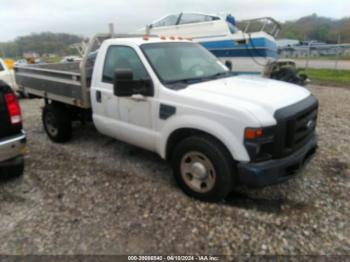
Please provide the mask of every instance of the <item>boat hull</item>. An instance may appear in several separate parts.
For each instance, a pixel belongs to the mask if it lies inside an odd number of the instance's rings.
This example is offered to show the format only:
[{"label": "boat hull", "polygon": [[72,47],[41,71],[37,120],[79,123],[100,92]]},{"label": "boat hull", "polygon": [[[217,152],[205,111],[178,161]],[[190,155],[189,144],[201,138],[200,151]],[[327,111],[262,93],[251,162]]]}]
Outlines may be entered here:
[{"label": "boat hull", "polygon": [[276,61],[278,56],[277,51],[277,46],[274,39],[268,35],[260,32],[247,35],[243,34],[239,37],[233,35],[223,38],[195,38],[194,40],[206,48],[221,60],[222,62],[231,61],[233,65],[233,71],[239,74],[256,74],[260,75],[264,73],[266,66],[272,62]]}]

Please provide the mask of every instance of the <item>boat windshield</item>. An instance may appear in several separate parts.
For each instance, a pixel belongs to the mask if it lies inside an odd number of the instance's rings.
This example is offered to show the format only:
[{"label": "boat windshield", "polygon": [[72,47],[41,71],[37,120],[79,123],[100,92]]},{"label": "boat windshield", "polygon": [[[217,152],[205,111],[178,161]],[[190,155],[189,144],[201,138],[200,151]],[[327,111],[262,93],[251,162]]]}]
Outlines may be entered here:
[{"label": "boat windshield", "polygon": [[172,84],[183,83],[187,84],[192,83],[207,81],[232,75],[228,68],[224,65],[213,55],[203,47],[196,43],[184,42],[176,42],[172,43],[166,42],[168,43],[151,43],[142,45],[141,48],[160,80],[165,84]]},{"label": "boat windshield", "polygon": [[173,15],[169,15],[160,20],[153,23],[152,26],[153,27],[157,27],[172,26],[177,24],[179,19],[179,14],[171,14]]},{"label": "boat windshield", "polygon": [[199,23],[208,22],[213,21],[220,20],[220,17],[210,15],[191,13],[182,13],[178,14],[172,14],[165,17],[157,21],[152,24],[152,27],[158,27],[171,26],[188,24]]},{"label": "boat windshield", "polygon": [[182,24],[187,24],[200,23],[213,21],[220,20],[220,18],[215,16],[207,15],[203,14],[187,13],[183,13],[180,18],[179,22],[180,26]]}]

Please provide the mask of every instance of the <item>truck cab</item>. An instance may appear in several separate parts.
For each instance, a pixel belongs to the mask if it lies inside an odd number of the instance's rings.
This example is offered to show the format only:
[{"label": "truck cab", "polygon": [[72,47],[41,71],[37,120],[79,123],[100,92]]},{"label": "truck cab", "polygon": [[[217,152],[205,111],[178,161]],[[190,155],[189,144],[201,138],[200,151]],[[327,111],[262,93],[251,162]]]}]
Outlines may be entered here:
[{"label": "truck cab", "polygon": [[[81,73],[36,68],[31,72],[29,67],[17,70],[17,81],[27,87],[28,92],[46,99],[46,105],[43,112],[43,121],[45,129],[51,139],[56,142],[64,142],[70,139],[72,130],[71,121],[77,113],[77,109],[90,112],[95,126],[103,134],[154,152],[171,162],[177,184],[190,196],[207,201],[223,200],[236,185],[264,186],[282,182],[294,176],[316,151],[317,143],[316,125],[318,110],[318,100],[306,89],[296,85],[259,77],[245,76],[236,76],[212,54],[199,44],[179,38],[145,37],[131,37],[109,38],[99,46],[92,70],[86,70],[84,61],[90,56],[88,52],[80,65]],[[88,84],[88,89],[78,89],[78,80]],[[86,93],[90,94],[88,100],[82,100]],[[46,83],[40,82],[48,75]],[[62,64],[54,67],[62,69]]]}]

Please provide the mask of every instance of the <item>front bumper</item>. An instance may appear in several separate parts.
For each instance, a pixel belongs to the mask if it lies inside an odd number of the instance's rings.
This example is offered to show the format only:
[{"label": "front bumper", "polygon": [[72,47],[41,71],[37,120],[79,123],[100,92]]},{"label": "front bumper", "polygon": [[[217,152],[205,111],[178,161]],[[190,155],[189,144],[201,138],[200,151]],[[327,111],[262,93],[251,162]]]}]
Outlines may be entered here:
[{"label": "front bumper", "polygon": [[305,165],[314,155],[316,151],[318,138],[316,133],[311,140],[300,149],[289,156],[281,159],[270,160],[268,161],[256,163],[242,163],[238,164],[238,174],[239,184],[244,185],[251,187],[261,187],[274,184],[281,183],[291,178],[299,172]]},{"label": "front bumper", "polygon": [[22,130],[22,133],[17,135],[0,139],[0,162],[4,162],[10,159],[13,159],[17,157],[22,155],[26,145],[26,136],[24,132]]}]

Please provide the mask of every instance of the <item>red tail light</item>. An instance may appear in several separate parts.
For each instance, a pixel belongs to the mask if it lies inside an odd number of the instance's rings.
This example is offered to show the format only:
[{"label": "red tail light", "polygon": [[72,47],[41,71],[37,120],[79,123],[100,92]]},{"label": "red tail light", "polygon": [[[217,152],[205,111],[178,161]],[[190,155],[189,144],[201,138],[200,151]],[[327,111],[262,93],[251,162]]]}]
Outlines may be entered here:
[{"label": "red tail light", "polygon": [[7,106],[8,112],[10,119],[11,124],[13,125],[17,125],[21,123],[22,122],[20,105],[19,104],[16,95],[12,93],[8,93],[6,94],[5,95],[5,101]]}]

